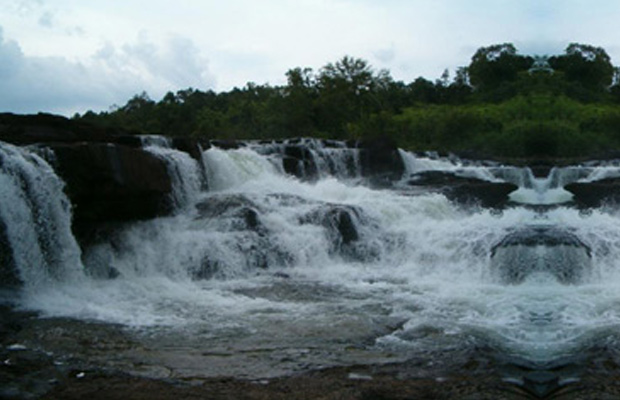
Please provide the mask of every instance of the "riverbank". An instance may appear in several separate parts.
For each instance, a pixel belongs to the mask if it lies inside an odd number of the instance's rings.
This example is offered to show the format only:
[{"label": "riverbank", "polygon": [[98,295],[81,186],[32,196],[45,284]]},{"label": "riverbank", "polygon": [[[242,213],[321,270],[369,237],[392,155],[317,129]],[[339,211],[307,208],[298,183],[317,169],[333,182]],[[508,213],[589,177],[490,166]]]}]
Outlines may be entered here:
[{"label": "riverbank", "polygon": [[534,385],[527,388],[505,381],[493,375],[458,376],[428,379],[400,379],[397,373],[381,372],[382,366],[362,366],[323,370],[271,380],[247,381],[227,377],[203,380],[166,381],[120,375],[109,375],[101,373],[74,373],[46,395],[42,399],[64,399],[117,400],[201,399],[224,400],[230,399],[245,400],[286,400],[290,399],[309,400],[449,400],[508,400],[541,399],[567,400],[620,399],[620,376],[616,374],[607,376],[590,375],[545,394],[538,394]]},{"label": "riverbank", "polygon": [[496,378],[487,376],[426,379],[400,379],[396,376],[381,373],[369,375],[375,367],[348,367],[311,372],[300,375],[280,378],[272,380],[246,381],[229,378],[210,379],[202,381],[191,381],[173,382],[117,375],[107,375],[98,373],[86,374],[80,379],[74,374],[44,397],[44,399],[88,399],[92,400],[129,399],[245,399],[249,400],[278,399],[338,400],[355,399],[363,400],[446,399],[481,399],[505,400],[529,398],[529,394],[523,389],[516,386],[507,384]]}]

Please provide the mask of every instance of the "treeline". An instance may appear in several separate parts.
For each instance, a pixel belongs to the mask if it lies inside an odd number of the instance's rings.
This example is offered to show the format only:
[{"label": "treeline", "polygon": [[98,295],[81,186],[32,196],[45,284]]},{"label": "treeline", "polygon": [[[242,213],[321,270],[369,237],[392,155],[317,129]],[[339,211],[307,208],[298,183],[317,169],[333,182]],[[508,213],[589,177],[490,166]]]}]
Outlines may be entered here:
[{"label": "treeline", "polygon": [[280,86],[250,84],[221,93],[188,89],[167,93],[160,101],[154,101],[145,93],[135,96],[124,105],[102,113],[87,112],[74,118],[101,125],[119,127],[141,133],[155,133],[213,139],[272,139],[306,136],[338,139],[391,138],[400,146],[414,150],[473,151],[480,155],[518,157],[562,157],[585,156],[620,146],[620,96],[619,73],[604,49],[584,44],[570,44],[563,54],[546,57],[522,56],[513,45],[508,43],[479,48],[467,66],[458,68],[452,77],[447,70],[434,82],[421,77],[410,83],[394,80],[387,70],[375,70],[364,60],[346,57],[317,71],[307,68],[295,68],[286,72],[287,84]]}]

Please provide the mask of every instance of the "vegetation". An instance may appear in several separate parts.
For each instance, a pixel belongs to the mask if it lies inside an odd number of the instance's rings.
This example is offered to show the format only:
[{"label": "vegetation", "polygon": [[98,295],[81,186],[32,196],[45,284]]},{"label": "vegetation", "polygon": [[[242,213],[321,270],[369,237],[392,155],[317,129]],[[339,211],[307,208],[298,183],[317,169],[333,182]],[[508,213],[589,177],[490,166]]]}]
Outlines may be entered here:
[{"label": "vegetation", "polygon": [[570,44],[563,54],[546,57],[521,56],[511,43],[481,47],[473,56],[469,65],[458,69],[451,80],[448,70],[434,82],[421,77],[410,83],[395,81],[386,70],[376,71],[364,60],[348,57],[327,65],[316,72],[308,68],[293,68],[286,73],[287,83],[282,86],[248,84],[242,88],[220,93],[190,89],[170,92],[157,102],[144,93],[135,96],[123,106],[101,113],[88,112],[74,117],[100,125],[119,127],[143,133],[159,133],[211,139],[258,139],[306,136],[341,139],[390,138],[402,147],[414,150],[469,151],[486,156],[523,157],[564,157],[585,156],[620,147],[620,93],[619,74],[604,49],[582,44]]}]

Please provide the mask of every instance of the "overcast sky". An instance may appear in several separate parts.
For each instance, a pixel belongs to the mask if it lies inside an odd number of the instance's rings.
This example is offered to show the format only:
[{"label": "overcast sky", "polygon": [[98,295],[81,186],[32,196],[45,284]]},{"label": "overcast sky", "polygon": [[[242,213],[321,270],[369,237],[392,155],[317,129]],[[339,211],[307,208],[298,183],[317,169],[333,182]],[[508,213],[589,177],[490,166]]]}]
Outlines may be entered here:
[{"label": "overcast sky", "polygon": [[409,82],[420,76],[435,80],[446,67],[452,71],[467,64],[477,48],[496,43],[513,42],[522,54],[559,54],[572,41],[605,47],[615,64],[620,64],[620,1],[614,0],[178,0],[99,0],[0,0],[0,112],[28,113],[42,111],[70,115],[76,112],[108,110],[112,104],[123,105],[132,95],[145,91],[157,101],[167,92],[193,87],[202,90],[226,91],[249,82],[277,85],[284,83],[286,70],[296,67],[309,67],[316,70],[347,55],[366,59],[376,69],[387,68],[395,79]]}]

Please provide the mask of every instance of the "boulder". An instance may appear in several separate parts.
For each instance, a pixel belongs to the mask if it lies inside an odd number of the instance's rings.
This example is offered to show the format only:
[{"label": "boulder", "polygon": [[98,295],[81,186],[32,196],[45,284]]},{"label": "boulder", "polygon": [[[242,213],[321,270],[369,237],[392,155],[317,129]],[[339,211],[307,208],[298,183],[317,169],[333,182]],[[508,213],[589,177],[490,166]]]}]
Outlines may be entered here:
[{"label": "boulder", "polygon": [[187,153],[194,159],[202,163],[202,151],[209,149],[209,144],[203,145],[197,140],[192,138],[184,137],[172,137],[172,146],[173,148]]},{"label": "boulder", "polygon": [[214,146],[223,150],[239,149],[247,146],[246,145],[245,143],[241,141],[227,140],[212,140],[209,142],[209,146]]},{"label": "boulder", "polygon": [[531,226],[510,232],[491,249],[492,274],[502,282],[509,284],[518,284],[522,282],[530,275],[536,272],[542,272],[553,276],[560,282],[564,284],[574,284],[579,283],[590,274],[591,266],[591,249],[573,233],[569,230],[547,226]]},{"label": "boulder", "polygon": [[573,200],[578,206],[586,208],[596,208],[606,203],[616,203],[620,202],[620,178],[609,178],[591,182],[576,182],[568,184],[563,188],[574,195]]},{"label": "boulder", "polygon": [[114,143],[137,148],[143,146],[140,137],[131,132],[113,128],[105,128],[79,121],[70,120],[64,117],[41,113],[34,115],[18,115],[7,113],[0,113],[0,140],[17,145],[26,145],[38,143],[72,143],[83,142]]},{"label": "boulder", "polygon": [[360,151],[360,160],[362,176],[368,179],[371,184],[381,187],[390,187],[392,183],[401,179],[405,171],[405,165],[401,157],[396,144],[391,139],[383,138],[378,139],[362,141],[356,144]]},{"label": "boulder", "polygon": [[[86,142],[91,143],[101,143],[116,144],[140,149],[143,145],[142,137],[138,133],[116,128],[102,127],[81,121],[71,120],[61,116],[41,113],[34,115],[19,115],[8,113],[0,113],[0,140],[17,145],[44,144],[48,145],[55,144],[73,144]],[[201,161],[201,146],[196,139],[184,137],[172,137],[172,147],[178,150],[186,152],[195,159]],[[209,144],[205,143],[202,148],[207,149]]]},{"label": "boulder", "polygon": [[0,288],[13,287],[18,286],[21,282],[18,271],[17,272],[13,258],[13,254],[6,232],[6,227],[2,219],[0,219]]},{"label": "boulder", "polygon": [[283,167],[285,172],[300,179],[313,181],[319,178],[319,171],[314,158],[309,148],[301,144],[292,145],[290,144],[284,147],[283,156]]},{"label": "boulder", "polygon": [[300,223],[319,225],[325,228],[326,235],[330,245],[330,253],[337,254],[345,258],[357,261],[368,261],[377,257],[380,251],[375,241],[371,240],[366,240],[363,231],[373,224],[369,217],[365,215],[361,209],[357,207],[349,205],[341,205],[325,203],[300,218]]},{"label": "boulder", "polygon": [[343,245],[348,245],[360,239],[360,235],[357,226],[361,211],[353,206],[324,204],[301,218],[301,223],[308,223],[320,225],[326,228],[330,242],[337,248]]},{"label": "boulder", "polygon": [[[19,145],[39,145],[51,149],[54,154],[45,155],[66,184],[66,191],[73,206],[73,229],[79,239],[90,236],[94,228],[108,230],[104,225],[113,225],[130,221],[148,219],[168,214],[173,208],[171,197],[172,186],[168,168],[164,160],[143,149],[143,137],[121,129],[101,127],[87,123],[49,114],[19,115],[5,113],[0,115],[0,140]],[[171,143],[172,147],[187,153],[196,160],[202,160],[201,147],[196,140],[189,138],[172,138]]]},{"label": "boulder", "polygon": [[450,200],[458,203],[467,204],[478,204],[483,207],[490,208],[495,208],[503,206],[508,202],[510,193],[518,189],[517,185],[505,182],[494,182],[468,177],[463,177],[447,171],[424,171],[414,175],[407,183],[412,186],[417,187],[423,187],[443,193]]},{"label": "boulder", "polygon": [[66,184],[66,191],[73,205],[74,226],[82,227],[88,224],[121,221],[144,220],[168,214],[173,210],[170,198],[172,187],[166,163],[154,155],[141,149],[127,146],[101,143],[77,143],[75,144],[53,144],[48,146],[53,150],[55,168]]},{"label": "boulder", "polygon": [[199,211],[198,218],[203,219],[224,218],[230,220],[229,227],[234,230],[248,230],[262,233],[265,229],[260,220],[259,213],[259,208],[252,201],[241,195],[224,195],[222,196],[212,196],[197,204],[196,207]]},{"label": "boulder", "polygon": [[[196,220],[209,219],[215,222],[210,228],[218,231],[224,236],[228,236],[232,240],[227,240],[226,250],[207,254],[189,270],[192,279],[199,280],[209,279],[221,273],[237,270],[240,266],[247,270],[266,269],[274,265],[281,266],[291,264],[295,256],[282,249],[271,239],[267,228],[261,220],[261,208],[249,199],[241,195],[217,195],[208,197],[197,205],[198,214]],[[229,259],[230,252],[243,255],[237,261]]]}]

